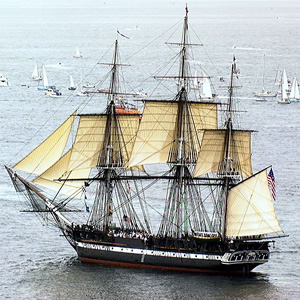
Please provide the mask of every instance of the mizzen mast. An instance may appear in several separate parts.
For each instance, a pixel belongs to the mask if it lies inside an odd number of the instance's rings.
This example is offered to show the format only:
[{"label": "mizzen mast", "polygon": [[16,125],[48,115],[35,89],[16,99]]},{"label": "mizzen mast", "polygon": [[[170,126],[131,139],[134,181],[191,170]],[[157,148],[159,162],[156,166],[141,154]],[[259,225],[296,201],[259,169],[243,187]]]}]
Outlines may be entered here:
[{"label": "mizzen mast", "polygon": [[227,207],[228,198],[229,186],[232,181],[232,179],[230,176],[233,166],[231,165],[232,161],[230,157],[230,148],[232,132],[232,114],[233,92],[233,77],[236,70],[235,58],[234,56],[233,61],[231,68],[231,71],[229,91],[228,107],[227,114],[227,119],[225,125],[226,129],[224,145],[224,166],[222,172],[224,176],[224,188],[221,193],[223,196],[224,201],[222,210],[221,214],[222,218],[221,223],[221,235],[223,240],[225,239],[226,229]]}]

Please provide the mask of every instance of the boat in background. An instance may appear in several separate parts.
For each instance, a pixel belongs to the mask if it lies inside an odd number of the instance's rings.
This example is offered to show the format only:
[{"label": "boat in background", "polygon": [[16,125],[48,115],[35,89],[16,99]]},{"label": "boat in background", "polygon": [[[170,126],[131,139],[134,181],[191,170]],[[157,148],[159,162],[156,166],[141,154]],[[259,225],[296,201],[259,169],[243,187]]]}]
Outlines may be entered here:
[{"label": "boat in background", "polygon": [[35,81],[39,81],[43,79],[43,78],[40,74],[39,72],[37,63],[35,63],[34,69],[32,75],[32,80]]},{"label": "boat in background", "polygon": [[203,101],[208,101],[213,100],[216,98],[216,94],[213,94],[212,91],[211,83],[210,78],[205,72],[206,71],[203,71],[203,75],[201,80],[200,83],[199,95],[198,98]]},{"label": "boat in background", "polygon": [[49,89],[56,89],[56,87],[54,86],[50,86],[49,84],[47,75],[46,70],[44,65],[43,64],[42,71],[42,86],[38,86],[37,89],[40,90],[47,91]]},{"label": "boat in background", "polygon": [[72,76],[70,74],[70,84],[68,88],[68,90],[76,90],[77,88],[77,86],[75,86],[74,81]]},{"label": "boat in background", "polygon": [[76,95],[80,97],[86,97],[90,96],[88,92],[83,90],[82,87],[79,92],[78,91]]},{"label": "boat in background", "polygon": [[81,53],[82,52],[80,52],[78,47],[76,47],[75,55],[73,55],[73,58],[82,58],[83,57]]},{"label": "boat in background", "polygon": [[263,65],[262,82],[262,86],[261,91],[257,92],[253,92],[254,97],[256,97],[258,98],[257,101],[266,101],[268,97],[269,98],[273,98],[277,96],[277,94],[276,92],[266,91],[265,88],[265,54],[264,56]]},{"label": "boat in background", "polygon": [[62,93],[57,89],[54,89],[50,88],[45,92],[45,96],[46,95],[53,98],[58,98],[62,97]]},{"label": "boat in background", "polygon": [[286,73],[286,72],[285,68],[282,73],[281,84],[281,91],[279,95],[280,98],[279,99],[277,102],[280,104],[290,104],[291,102],[289,98],[290,90],[289,91],[289,86]]},{"label": "boat in background", "polygon": [[[76,95],[80,97],[86,97],[90,96],[88,92],[89,91],[84,90],[82,84],[82,80],[83,79],[81,79],[79,87],[79,90]],[[82,78],[82,76],[80,77]]]},{"label": "boat in background", "polygon": [[298,102],[300,101],[299,88],[298,82],[296,77],[294,77],[293,80],[291,87],[291,91],[289,96],[289,100],[292,102]]},{"label": "boat in background", "polygon": [[88,82],[87,82],[81,86],[84,88],[95,88],[95,85],[92,84]]},{"label": "boat in background", "polygon": [[1,74],[0,75],[0,87],[6,87],[10,86],[10,84],[8,78],[7,78]]}]

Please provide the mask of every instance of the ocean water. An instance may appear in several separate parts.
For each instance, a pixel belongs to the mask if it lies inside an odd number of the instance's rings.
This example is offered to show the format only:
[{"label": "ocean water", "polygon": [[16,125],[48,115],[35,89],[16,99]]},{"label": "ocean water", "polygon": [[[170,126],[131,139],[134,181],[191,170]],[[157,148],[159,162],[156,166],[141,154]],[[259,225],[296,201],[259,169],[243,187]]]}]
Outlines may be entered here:
[{"label": "ocean water", "polygon": [[[23,200],[16,194],[3,165],[15,163],[44,138],[84,101],[67,90],[69,74],[78,83],[81,79],[93,82],[103,77],[108,70],[95,65],[99,61],[110,62],[117,29],[131,39],[119,38],[122,57],[132,65],[124,74],[133,89],[145,88],[150,93],[158,83],[151,77],[175,55],[175,49],[165,46],[165,41],[177,42],[181,34],[172,36],[184,15],[185,1],[135,0],[131,1],[55,0],[11,0],[1,1],[0,18],[0,72],[10,80],[12,86],[0,89],[0,135],[1,139],[0,174],[0,299],[300,299],[300,236],[299,232],[300,166],[300,102],[281,106],[273,99],[266,102],[259,102],[252,98],[252,92],[261,88],[258,78],[262,75],[263,57],[265,53],[265,86],[274,91],[278,88],[274,85],[277,70],[285,68],[289,79],[300,74],[300,9],[299,1],[270,0],[254,1],[234,0],[188,1],[189,11],[190,31],[204,46],[194,53],[197,60],[211,77],[218,95],[226,97],[226,89],[222,88],[219,77],[228,78],[233,55],[235,55],[240,72],[239,107],[242,112],[239,121],[242,128],[255,130],[252,143],[253,169],[257,171],[269,165],[273,166],[277,184],[277,199],[275,203],[281,225],[288,237],[277,240],[268,263],[255,269],[249,276],[221,276],[186,274],[157,271],[111,268],[79,263],[76,254],[56,228],[42,225],[34,215],[20,212],[24,207]],[[35,62],[46,65],[49,83],[57,85],[65,97],[55,99],[47,97],[36,89],[36,84],[30,80]],[[106,106],[106,98],[94,97],[86,105],[100,111]],[[73,59],[77,46],[83,54],[83,59]],[[24,83],[30,88],[21,88]]]}]

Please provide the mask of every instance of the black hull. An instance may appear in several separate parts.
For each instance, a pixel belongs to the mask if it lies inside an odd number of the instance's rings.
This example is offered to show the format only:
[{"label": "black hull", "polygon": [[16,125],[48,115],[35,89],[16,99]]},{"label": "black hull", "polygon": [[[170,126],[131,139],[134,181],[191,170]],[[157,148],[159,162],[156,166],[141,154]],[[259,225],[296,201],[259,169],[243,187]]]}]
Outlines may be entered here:
[{"label": "black hull", "polygon": [[201,253],[195,253],[154,250],[155,249],[135,248],[130,248],[117,245],[111,245],[91,242],[85,241],[87,242],[76,242],[76,249],[79,259],[83,262],[99,264],[117,267],[144,269],[158,269],[172,271],[188,272],[207,273],[247,273],[254,269],[257,266],[266,262],[266,259],[255,260],[248,257],[246,260],[240,261],[232,261],[224,259],[224,253],[215,254]]}]

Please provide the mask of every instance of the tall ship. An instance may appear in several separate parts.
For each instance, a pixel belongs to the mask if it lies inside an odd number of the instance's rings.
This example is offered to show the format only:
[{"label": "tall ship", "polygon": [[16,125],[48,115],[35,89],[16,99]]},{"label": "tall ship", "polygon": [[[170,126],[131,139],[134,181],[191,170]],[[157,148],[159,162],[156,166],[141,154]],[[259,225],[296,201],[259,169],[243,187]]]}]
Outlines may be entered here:
[{"label": "tall ship", "polygon": [[[23,159],[11,167],[6,167],[17,192],[22,192],[30,205],[30,210],[45,218],[52,217],[53,221],[76,252],[80,261],[111,266],[134,268],[148,268],[189,272],[246,273],[269,260],[269,246],[275,238],[283,235],[276,214],[273,201],[275,191],[268,173],[269,167],[253,174],[251,159],[251,130],[234,129],[235,91],[237,76],[235,58],[232,63],[228,91],[228,100],[225,104],[225,117],[222,123],[218,117],[220,104],[210,101],[201,101],[190,92],[195,76],[191,75],[189,62],[192,44],[188,32],[188,9],[186,8],[181,43],[175,43],[179,48],[180,61],[178,74],[163,77],[175,79],[174,94],[170,99],[145,99],[142,113],[137,109],[128,105],[124,99],[129,95],[120,90],[120,68],[124,65],[120,62],[117,39],[115,43],[113,59],[110,65],[110,88],[94,90],[94,93],[107,94],[107,106],[103,113],[85,113],[73,112],[65,122]],[[85,213],[78,212],[74,207],[84,201],[86,209]],[[158,197],[162,209],[152,200]],[[93,199],[92,207],[87,205],[87,199]],[[158,212],[155,219],[151,211]],[[75,139],[71,134],[75,127]]]}]

